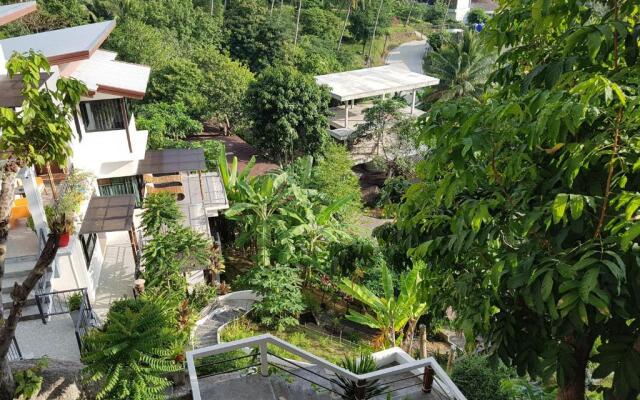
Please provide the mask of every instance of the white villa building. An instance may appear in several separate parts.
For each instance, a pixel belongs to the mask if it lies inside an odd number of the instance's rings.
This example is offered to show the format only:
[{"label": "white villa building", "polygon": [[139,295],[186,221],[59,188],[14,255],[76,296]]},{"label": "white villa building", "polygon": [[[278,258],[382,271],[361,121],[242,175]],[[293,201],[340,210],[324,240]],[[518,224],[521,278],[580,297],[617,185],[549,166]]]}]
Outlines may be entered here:
[{"label": "white villa building", "polygon": [[[37,260],[48,232],[45,209],[64,189],[64,181],[73,170],[90,173],[85,198],[76,217],[77,225],[68,245],[59,250],[55,261],[30,298],[16,337],[23,354],[38,356],[47,355],[63,359],[79,359],[79,339],[78,324],[69,318],[68,297],[75,293],[81,293],[90,318],[95,312],[103,317],[111,302],[125,296],[131,296],[140,265],[140,233],[136,230],[137,210],[145,194],[167,190],[176,195],[179,205],[186,217],[184,223],[218,240],[212,230],[210,219],[229,206],[224,189],[217,172],[207,172],[203,149],[147,151],[148,132],[137,128],[135,116],[128,105],[131,100],[144,98],[150,73],[150,67],[117,61],[117,53],[99,49],[116,25],[114,20],[0,40],[0,107],[19,108],[22,102],[20,77],[8,78],[5,64],[14,52],[22,53],[34,50],[45,55],[52,67],[52,75],[42,74],[42,83],[51,86],[61,77],[71,77],[81,81],[89,88],[69,123],[75,137],[71,145],[73,153],[66,165],[52,165],[41,170],[31,167],[21,170],[12,213],[5,273],[2,292],[5,311],[12,306],[9,296],[14,281],[21,282]],[[0,26],[36,10],[36,2],[0,6]],[[57,333],[55,348],[41,339]],[[47,336],[42,335],[42,329],[49,330]]]}]

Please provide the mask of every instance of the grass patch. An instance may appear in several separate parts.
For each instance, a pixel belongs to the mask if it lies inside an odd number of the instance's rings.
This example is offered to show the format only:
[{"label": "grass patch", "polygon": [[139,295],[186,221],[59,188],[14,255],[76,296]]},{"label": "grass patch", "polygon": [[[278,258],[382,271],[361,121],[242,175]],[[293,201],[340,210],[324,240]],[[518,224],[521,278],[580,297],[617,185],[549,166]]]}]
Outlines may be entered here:
[{"label": "grass patch", "polygon": [[[360,341],[356,343],[344,340],[341,341],[335,338],[311,331],[302,327],[294,327],[282,332],[265,328],[246,318],[241,318],[234,321],[225,327],[221,334],[221,338],[223,342],[227,342],[262,334],[269,333],[315,355],[323,358],[333,363],[337,363],[345,357],[355,357],[372,352],[372,348],[368,342],[364,341]],[[293,355],[278,347],[269,346],[269,351],[279,356],[296,360],[302,359]]]}]

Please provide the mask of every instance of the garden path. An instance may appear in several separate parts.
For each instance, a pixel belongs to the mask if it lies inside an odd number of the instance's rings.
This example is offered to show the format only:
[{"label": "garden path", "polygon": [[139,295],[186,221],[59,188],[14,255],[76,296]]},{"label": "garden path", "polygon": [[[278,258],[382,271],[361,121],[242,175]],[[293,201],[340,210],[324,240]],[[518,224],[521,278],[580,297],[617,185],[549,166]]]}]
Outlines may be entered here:
[{"label": "garden path", "polygon": [[195,338],[195,347],[200,348],[218,344],[218,329],[229,322],[241,316],[250,310],[255,300],[237,299],[227,299],[223,298],[217,300],[210,309],[205,318],[201,319],[197,324],[194,334]]}]

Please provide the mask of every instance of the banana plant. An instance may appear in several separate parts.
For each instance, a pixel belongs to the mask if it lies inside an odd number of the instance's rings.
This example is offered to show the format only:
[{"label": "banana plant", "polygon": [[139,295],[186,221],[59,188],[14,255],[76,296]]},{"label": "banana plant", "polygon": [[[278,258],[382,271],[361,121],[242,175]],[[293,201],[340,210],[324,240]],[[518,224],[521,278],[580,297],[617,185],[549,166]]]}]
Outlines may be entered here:
[{"label": "banana plant", "polygon": [[[357,284],[347,278],[343,278],[340,288],[343,292],[359,301],[370,311],[363,314],[353,310],[346,316],[348,320],[379,330],[385,339],[385,345],[396,346],[401,338],[397,336],[410,321],[417,321],[427,310],[427,303],[420,300],[419,289],[424,263],[415,263],[411,271],[401,275],[399,282],[399,296],[395,295],[393,284],[393,276],[386,265],[382,267],[381,280],[384,294],[379,297],[363,285]],[[406,333],[413,335],[413,331]]]},{"label": "banana plant", "polygon": [[248,183],[251,179],[249,175],[256,162],[255,157],[252,157],[243,170],[238,174],[238,159],[234,155],[230,167],[227,161],[225,148],[223,145],[218,156],[218,164],[220,176],[226,191],[228,200],[233,202],[233,201],[237,200],[238,192],[237,188],[239,182],[243,182]]},{"label": "banana plant", "polygon": [[288,184],[288,177],[285,172],[275,176],[271,175],[261,176],[251,180],[239,179],[235,181],[236,201],[225,213],[226,218],[238,221],[243,225],[244,231],[235,240],[240,247],[250,242],[256,243],[257,251],[257,264],[266,266],[271,264],[271,255],[274,245],[275,233],[287,227],[280,211],[283,207],[292,202],[295,193]]}]

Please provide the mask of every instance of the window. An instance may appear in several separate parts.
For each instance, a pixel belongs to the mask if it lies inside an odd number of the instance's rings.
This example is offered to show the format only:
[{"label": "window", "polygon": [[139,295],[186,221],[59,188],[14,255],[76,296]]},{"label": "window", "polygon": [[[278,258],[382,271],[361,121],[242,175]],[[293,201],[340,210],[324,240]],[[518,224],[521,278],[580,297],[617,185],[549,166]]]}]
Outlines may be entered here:
[{"label": "window", "polygon": [[97,239],[97,235],[94,233],[90,234],[80,235],[80,239],[82,244],[83,251],[86,261],[87,269],[89,269],[91,261],[95,248]]},{"label": "window", "polygon": [[122,99],[111,99],[109,100],[103,100],[84,102],[80,102],[80,109],[86,133],[87,132],[118,130],[125,129],[125,117],[122,111]]},{"label": "window", "polygon": [[128,194],[134,194],[136,201],[136,207],[141,207],[142,204],[139,187],[136,176],[129,177],[97,179],[99,192],[100,196],[118,196]]}]

